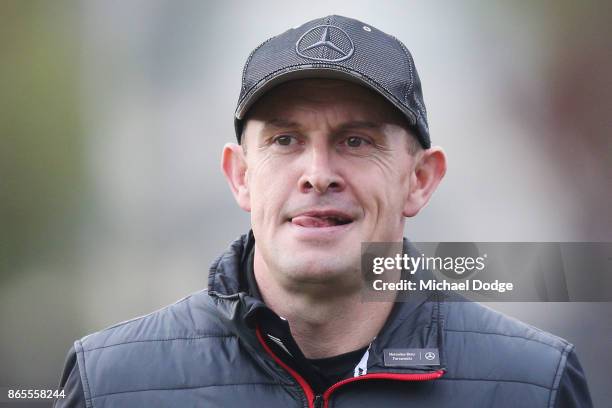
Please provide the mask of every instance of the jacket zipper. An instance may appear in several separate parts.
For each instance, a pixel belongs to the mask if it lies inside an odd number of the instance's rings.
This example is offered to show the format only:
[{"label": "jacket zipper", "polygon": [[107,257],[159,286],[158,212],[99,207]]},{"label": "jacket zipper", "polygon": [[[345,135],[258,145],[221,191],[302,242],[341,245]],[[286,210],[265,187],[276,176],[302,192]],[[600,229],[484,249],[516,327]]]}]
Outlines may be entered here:
[{"label": "jacket zipper", "polygon": [[273,352],[265,341],[258,326],[256,329],[256,334],[258,339],[268,354],[297,381],[303,390],[307,400],[308,408],[328,408],[330,398],[332,393],[344,385],[352,382],[382,379],[401,381],[427,381],[439,378],[444,374],[444,370],[440,370],[433,372],[419,374],[419,373],[404,374],[392,373],[373,373],[347,379],[337,382],[330,387],[321,395],[316,395],[311,387],[303,377],[285,363]]},{"label": "jacket zipper", "polygon": [[285,363],[273,352],[265,341],[261,333],[259,326],[257,326],[256,330],[256,334],[259,341],[270,356],[295,379],[302,388],[306,396],[308,408],[315,408],[315,401],[319,395],[315,396],[314,392],[310,386],[303,377]]},{"label": "jacket zipper", "polygon": [[441,377],[444,373],[444,370],[437,370],[439,371],[419,374],[415,373],[407,374],[381,373],[374,373],[368,374],[358,377],[349,378],[338,382],[334,384],[325,391],[323,395],[323,408],[328,408],[329,401],[331,394],[339,388],[346,384],[358,381],[362,381],[382,379],[401,381],[425,381],[434,380]]}]

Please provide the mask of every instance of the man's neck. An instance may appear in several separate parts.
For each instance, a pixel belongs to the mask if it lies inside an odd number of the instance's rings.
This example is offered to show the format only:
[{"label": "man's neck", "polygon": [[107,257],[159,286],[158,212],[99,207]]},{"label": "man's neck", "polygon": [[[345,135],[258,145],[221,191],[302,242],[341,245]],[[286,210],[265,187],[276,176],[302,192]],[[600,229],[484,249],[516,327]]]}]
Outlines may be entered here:
[{"label": "man's neck", "polygon": [[362,302],[362,294],[358,291],[339,291],[333,296],[317,296],[307,292],[288,291],[272,275],[256,251],[254,258],[254,274],[262,297],[267,306],[289,322],[291,333],[306,358],[322,358],[339,355],[367,346],[381,330],[393,306],[393,302]]}]

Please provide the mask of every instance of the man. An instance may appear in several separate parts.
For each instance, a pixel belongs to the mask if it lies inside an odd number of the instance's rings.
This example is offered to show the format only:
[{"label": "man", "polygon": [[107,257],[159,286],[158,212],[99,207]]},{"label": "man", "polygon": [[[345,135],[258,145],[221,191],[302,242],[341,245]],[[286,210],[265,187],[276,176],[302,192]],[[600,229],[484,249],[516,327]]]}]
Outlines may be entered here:
[{"label": "man", "polygon": [[[252,231],[239,239],[211,266],[208,288],[152,314],[122,323],[74,342],[60,383],[68,393],[56,406],[85,407],[225,407],[248,406],[275,407],[393,407],[416,406],[439,407],[591,407],[586,381],[571,344],[472,302],[453,301],[452,295],[433,292],[425,296],[414,294],[400,301],[363,302],[363,291],[367,281],[361,271],[361,244],[369,242],[403,242],[404,218],[415,216],[430,198],[447,170],[444,150],[431,146],[419,79],[410,53],[401,42],[369,25],[342,16],[330,16],[305,23],[263,43],[247,58],[235,123],[239,144],[226,144],[221,166],[238,205],[251,214]],[[415,249],[404,241],[403,252],[410,253]]]}]

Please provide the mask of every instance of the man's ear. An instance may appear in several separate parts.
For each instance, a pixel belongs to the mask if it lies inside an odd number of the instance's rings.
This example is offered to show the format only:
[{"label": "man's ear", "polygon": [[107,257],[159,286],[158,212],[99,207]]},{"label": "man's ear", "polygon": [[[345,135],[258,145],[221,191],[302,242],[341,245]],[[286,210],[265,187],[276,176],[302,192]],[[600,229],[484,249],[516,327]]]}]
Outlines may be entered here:
[{"label": "man's ear", "polygon": [[241,208],[247,212],[251,212],[250,198],[250,194],[246,177],[247,165],[245,154],[242,147],[234,143],[227,143],[223,148],[221,164],[222,170],[231,189],[236,201]]},{"label": "man's ear", "polygon": [[406,217],[413,217],[426,205],[445,174],[446,170],[446,156],[442,148],[436,146],[420,152],[415,155],[417,161],[410,177],[410,191],[404,207],[403,214]]}]

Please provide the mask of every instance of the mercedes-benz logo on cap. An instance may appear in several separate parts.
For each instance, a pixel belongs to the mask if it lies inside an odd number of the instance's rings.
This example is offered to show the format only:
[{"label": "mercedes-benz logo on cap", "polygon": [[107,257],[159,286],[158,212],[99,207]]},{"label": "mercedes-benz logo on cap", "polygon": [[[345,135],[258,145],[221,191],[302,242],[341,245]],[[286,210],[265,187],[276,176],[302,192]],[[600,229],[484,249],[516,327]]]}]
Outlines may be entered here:
[{"label": "mercedes-benz logo on cap", "polygon": [[424,356],[425,358],[425,359],[429,360],[433,360],[435,357],[435,353],[431,352],[427,352],[427,354],[426,352]]},{"label": "mercedes-benz logo on cap", "polygon": [[304,58],[312,60],[327,62],[337,62],[345,60],[351,57],[354,51],[354,44],[346,32],[337,26],[331,25],[319,25],[305,32],[299,39],[296,44],[296,50],[297,54]]}]

